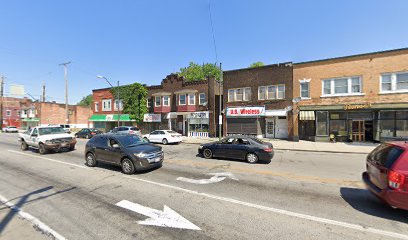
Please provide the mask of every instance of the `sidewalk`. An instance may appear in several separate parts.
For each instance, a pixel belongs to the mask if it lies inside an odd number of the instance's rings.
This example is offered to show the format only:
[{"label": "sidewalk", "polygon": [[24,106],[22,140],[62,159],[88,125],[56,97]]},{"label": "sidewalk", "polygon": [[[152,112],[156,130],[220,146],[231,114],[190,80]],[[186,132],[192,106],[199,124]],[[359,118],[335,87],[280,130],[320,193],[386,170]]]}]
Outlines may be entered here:
[{"label": "sidewalk", "polygon": [[36,230],[30,222],[21,218],[18,214],[13,215],[11,219],[10,214],[11,209],[3,205],[0,205],[0,229],[3,229],[0,233],[0,239],[8,240],[23,239],[38,240],[42,240],[49,239],[47,236]]},{"label": "sidewalk", "polygon": [[[274,149],[281,150],[303,151],[318,152],[341,153],[352,153],[367,154],[371,152],[379,144],[371,143],[349,143],[339,142],[335,143],[325,142],[318,142],[304,141],[294,142],[285,140],[269,139],[262,139],[262,141],[273,143]],[[199,138],[183,137],[183,142],[190,144],[201,144],[216,141],[218,141],[218,138]]]}]

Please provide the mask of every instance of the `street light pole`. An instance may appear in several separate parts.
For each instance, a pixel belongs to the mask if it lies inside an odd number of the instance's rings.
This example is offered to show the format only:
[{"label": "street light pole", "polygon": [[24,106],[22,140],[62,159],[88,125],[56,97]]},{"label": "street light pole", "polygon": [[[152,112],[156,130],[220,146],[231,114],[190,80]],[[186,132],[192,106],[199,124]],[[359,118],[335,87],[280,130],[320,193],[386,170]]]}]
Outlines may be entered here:
[{"label": "street light pole", "polygon": [[[117,98],[118,104],[117,109],[118,121],[117,123],[119,128],[120,124],[120,97],[119,88],[120,84],[119,86],[119,81],[117,81]],[[112,88],[114,88],[113,86],[105,76],[101,76],[99,75],[95,77],[102,79],[106,79],[105,80]],[[115,102],[114,100],[114,104],[115,106]]]},{"label": "street light pole", "polygon": [[66,124],[69,124],[69,117],[68,100],[68,82],[67,69],[67,65],[71,63],[72,62],[68,62],[59,64],[60,66],[64,66],[64,75],[66,88],[65,95],[65,100],[66,116]]}]

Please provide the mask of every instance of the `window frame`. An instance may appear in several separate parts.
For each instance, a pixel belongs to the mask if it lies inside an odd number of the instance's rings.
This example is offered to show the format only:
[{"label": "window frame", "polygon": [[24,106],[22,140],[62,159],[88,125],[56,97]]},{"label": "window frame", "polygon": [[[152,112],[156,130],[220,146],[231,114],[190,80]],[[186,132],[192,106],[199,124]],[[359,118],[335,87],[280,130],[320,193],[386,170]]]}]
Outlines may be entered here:
[{"label": "window frame", "polygon": [[[251,101],[251,87],[242,87],[240,88],[236,88],[228,89],[228,102],[247,102]],[[238,90],[242,90],[242,100],[237,100],[237,92]],[[234,91],[234,99],[231,100],[230,97],[230,92],[231,92]]]},{"label": "window frame", "polygon": [[[205,105],[203,104],[207,103],[206,98],[206,94],[204,93],[199,93],[199,105]],[[201,96],[202,97],[203,95],[204,97],[203,102],[202,100]]]},{"label": "window frame", "polygon": [[[258,100],[262,101],[277,100],[282,100],[286,98],[286,88],[285,84],[274,84],[276,85],[272,85],[260,86],[258,88]],[[270,98],[269,93],[269,88],[275,88],[274,94],[275,94],[274,98]],[[265,94],[265,98],[263,99],[260,98],[260,92],[261,88],[264,88]],[[279,98],[279,87],[283,87],[283,98]]]},{"label": "window frame", "polygon": [[[188,105],[192,105],[190,106],[196,105],[196,94],[194,93],[189,93],[187,97],[188,101]],[[192,102],[190,101],[191,99],[192,101]]]},{"label": "window frame", "polygon": [[99,112],[99,102],[94,102],[94,110],[95,112]]},{"label": "window frame", "polygon": [[[160,107],[162,105],[162,101],[161,96],[155,96],[154,102],[154,106],[156,107]],[[157,104],[157,98],[159,100],[159,104]]]},{"label": "window frame", "polygon": [[[170,106],[170,96],[166,95],[164,96],[162,96],[162,106],[166,106],[166,107]],[[165,98],[167,98],[167,104],[165,104]]]},{"label": "window frame", "polygon": [[[112,111],[112,99],[103,99],[102,102],[102,111]],[[105,108],[105,102],[107,106]]]},{"label": "window frame", "polygon": [[9,117],[13,114],[12,113],[11,110],[6,110],[6,116]]},{"label": "window frame", "polygon": [[[310,99],[310,82],[300,82],[299,88],[300,92],[300,98],[303,99]],[[307,86],[307,96],[305,97],[302,96],[303,89],[302,86],[304,84],[308,85]]]},{"label": "window frame", "polygon": [[[361,75],[355,75],[353,76],[338,77],[332,78],[322,79],[321,84],[322,88],[321,93],[321,97],[329,97],[350,96],[359,96],[364,95],[363,90],[363,80]],[[335,93],[335,81],[338,80],[343,80],[346,79],[347,81],[347,92],[345,93]],[[353,92],[352,89],[353,86],[352,81],[354,78],[358,78],[359,82],[360,90],[359,92]],[[329,82],[329,87],[330,93],[325,93],[325,82]]]},{"label": "window frame", "polygon": [[[178,105],[185,106],[183,105],[187,105],[187,98],[186,100],[187,96],[186,95],[188,94],[179,94],[178,97]],[[181,103],[181,96],[184,96],[184,104]]]},{"label": "window frame", "polygon": [[119,111],[122,111],[123,109],[123,100],[121,99],[117,100],[119,99],[115,99],[114,102],[114,111],[118,111],[118,106],[116,105],[119,105]]},{"label": "window frame", "polygon": [[[383,94],[402,93],[407,93],[408,91],[408,89],[398,89],[398,84],[397,75],[400,74],[408,74],[408,72],[406,71],[402,71],[400,72],[391,72],[381,73],[379,79],[380,79],[379,84],[379,94]],[[390,80],[391,90],[383,90],[383,76],[385,76],[386,75],[390,75]]]}]

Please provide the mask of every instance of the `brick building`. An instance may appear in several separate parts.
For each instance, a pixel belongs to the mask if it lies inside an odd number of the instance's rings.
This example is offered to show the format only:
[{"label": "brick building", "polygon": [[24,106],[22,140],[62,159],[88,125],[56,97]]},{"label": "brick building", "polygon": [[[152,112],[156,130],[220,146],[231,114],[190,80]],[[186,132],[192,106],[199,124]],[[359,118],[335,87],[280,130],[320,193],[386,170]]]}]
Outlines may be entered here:
[{"label": "brick building", "polygon": [[21,102],[24,100],[20,98],[8,97],[4,97],[2,98],[3,106],[3,122],[2,126],[4,127],[9,126],[15,126],[18,128],[22,127],[21,126]]},{"label": "brick building", "polygon": [[219,99],[222,88],[214,78],[208,78],[205,80],[187,82],[176,74],[171,74],[161,81],[160,85],[148,87],[148,105],[149,113],[144,116],[145,125],[149,130],[158,129],[171,129],[187,136],[200,137],[216,136],[218,132]]},{"label": "brick building", "polygon": [[293,81],[293,69],[291,63],[282,63],[253,68],[224,71],[224,107],[225,111],[224,126],[224,131],[227,135],[242,134],[270,138],[294,139],[292,112],[292,105],[293,91],[292,87]]},{"label": "brick building", "polygon": [[[35,102],[36,114],[36,118],[40,121],[37,123],[41,126],[48,125],[54,125],[67,124],[66,119],[66,111],[65,104],[61,103],[51,102]],[[88,120],[91,116],[92,112],[90,108],[86,106],[68,105],[69,119],[69,124],[71,128],[86,128],[90,126]]]},{"label": "brick building", "polygon": [[[118,118],[120,118],[120,126],[131,126],[136,125],[136,122],[131,120],[128,114],[122,114],[123,104],[121,100],[119,101],[113,96],[111,92],[111,88],[104,88],[102,89],[97,89],[93,90],[93,103],[92,108],[93,114],[89,120],[92,123],[93,127],[100,129],[104,131],[108,131],[112,129],[118,125]],[[118,105],[119,107],[119,117],[118,114]]]},{"label": "brick building", "polygon": [[299,129],[294,129],[296,135],[297,131],[301,139],[307,139],[317,141],[328,141],[331,134],[339,140],[346,141],[381,141],[393,139],[408,139],[408,48],[363,54],[293,64],[293,85],[294,97],[302,98],[298,104],[300,112],[295,117],[295,122],[298,122]]}]

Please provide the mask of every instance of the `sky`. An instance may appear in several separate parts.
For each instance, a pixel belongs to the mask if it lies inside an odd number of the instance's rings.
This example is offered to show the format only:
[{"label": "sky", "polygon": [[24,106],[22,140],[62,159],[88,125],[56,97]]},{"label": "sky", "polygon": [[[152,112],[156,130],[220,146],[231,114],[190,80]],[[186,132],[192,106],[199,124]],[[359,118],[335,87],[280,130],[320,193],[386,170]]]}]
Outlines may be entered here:
[{"label": "sky", "polygon": [[[102,79],[97,79],[96,75],[104,75],[113,84],[126,84],[137,82],[149,85],[157,85],[168,75],[188,65],[191,61],[199,63],[221,63],[224,70],[244,68],[257,61],[271,64],[290,61],[298,62],[408,47],[408,35],[407,0],[382,1],[378,0],[280,0],[115,0],[74,0],[66,1],[44,0],[0,0],[0,75],[5,76],[5,94],[9,94],[9,86],[13,84],[24,85],[25,91],[35,98],[40,98],[43,81],[45,83],[47,100],[64,102],[65,94],[64,70],[60,63],[72,61],[68,67],[69,91],[69,102],[74,105],[83,97],[92,93],[92,89],[104,88],[110,86]],[[215,39],[215,46],[211,25],[209,8],[211,12]]]}]

